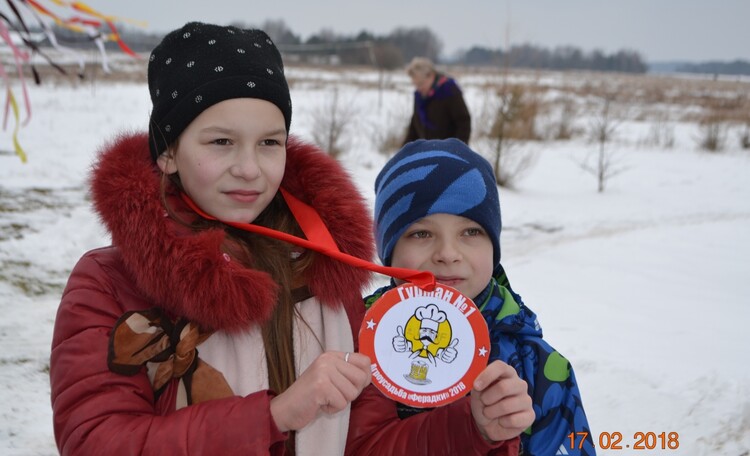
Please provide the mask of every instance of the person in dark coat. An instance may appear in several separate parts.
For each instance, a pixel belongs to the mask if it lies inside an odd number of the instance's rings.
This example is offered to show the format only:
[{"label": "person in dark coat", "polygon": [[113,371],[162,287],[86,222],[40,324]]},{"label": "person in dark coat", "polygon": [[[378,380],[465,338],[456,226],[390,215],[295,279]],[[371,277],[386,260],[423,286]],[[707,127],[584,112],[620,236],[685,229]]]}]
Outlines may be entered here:
[{"label": "person in dark coat", "polygon": [[435,67],[430,60],[422,57],[415,57],[406,69],[415,87],[414,98],[414,110],[405,137],[403,144],[419,139],[438,139],[457,138],[468,145],[471,131],[471,117],[463,97],[461,90],[454,79],[436,71]]}]

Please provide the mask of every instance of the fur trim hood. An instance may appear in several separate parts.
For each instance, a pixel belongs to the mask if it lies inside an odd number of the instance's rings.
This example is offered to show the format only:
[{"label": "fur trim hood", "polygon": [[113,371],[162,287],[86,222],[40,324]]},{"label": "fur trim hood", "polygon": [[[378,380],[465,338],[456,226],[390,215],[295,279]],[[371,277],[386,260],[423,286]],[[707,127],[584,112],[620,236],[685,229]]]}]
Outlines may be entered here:
[{"label": "fur trim hood", "polygon": [[[275,304],[277,286],[267,273],[244,267],[237,262],[227,259],[220,248],[225,236],[223,230],[216,229],[197,233],[190,232],[167,216],[160,198],[160,173],[150,158],[147,133],[120,135],[101,149],[91,175],[91,191],[95,210],[111,234],[113,244],[119,251],[137,289],[156,305],[176,316],[182,316],[208,329],[234,331],[269,318]],[[282,186],[292,194],[317,210],[342,252],[367,260],[373,258],[372,222],[367,206],[348,175],[336,161],[314,146],[289,138],[286,168]],[[306,273],[308,288],[325,304],[333,307],[344,305],[350,317],[360,313],[362,289],[367,283],[371,273],[318,254]]]}]

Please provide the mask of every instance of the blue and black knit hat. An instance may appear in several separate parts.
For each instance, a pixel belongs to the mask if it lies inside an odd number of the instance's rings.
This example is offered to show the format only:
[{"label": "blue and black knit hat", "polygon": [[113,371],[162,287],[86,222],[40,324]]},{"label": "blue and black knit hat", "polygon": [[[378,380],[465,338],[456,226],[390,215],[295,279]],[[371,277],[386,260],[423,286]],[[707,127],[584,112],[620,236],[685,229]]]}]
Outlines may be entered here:
[{"label": "blue and black knit hat", "polygon": [[472,150],[464,143],[456,139],[440,140],[418,140],[407,144],[388,161],[377,177],[375,183],[375,234],[379,257],[384,265],[390,266],[394,245],[411,224],[431,214],[443,213],[461,216],[477,222],[487,233],[493,244],[494,264],[499,265],[501,220],[497,185],[492,168],[488,161]]},{"label": "blue and black knit hat", "polygon": [[271,102],[280,109],[285,119],[286,130],[289,131],[292,111],[290,93],[284,73],[284,66],[279,51],[266,33],[256,29],[241,29],[236,27],[190,22],[166,35],[160,44],[153,49],[148,63],[148,83],[153,107],[151,112],[149,129],[151,154],[153,161],[171,145],[195,118],[211,106],[225,100],[235,98],[257,98]]}]

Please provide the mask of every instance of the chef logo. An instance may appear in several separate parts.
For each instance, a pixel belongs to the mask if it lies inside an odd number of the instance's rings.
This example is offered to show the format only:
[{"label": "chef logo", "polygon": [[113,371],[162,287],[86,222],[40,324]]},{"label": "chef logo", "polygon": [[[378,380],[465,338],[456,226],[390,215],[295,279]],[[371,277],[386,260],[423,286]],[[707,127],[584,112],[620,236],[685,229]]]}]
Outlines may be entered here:
[{"label": "chef logo", "polygon": [[430,292],[411,284],[404,284],[384,293],[367,312],[360,333],[360,351],[370,357],[373,383],[384,394],[400,402],[417,407],[432,407],[446,404],[466,394],[471,388],[474,379],[487,364],[489,353],[489,336],[484,318],[471,300],[453,288],[439,284]]},{"label": "chef logo", "polygon": [[445,312],[441,311],[436,304],[432,303],[426,306],[418,307],[414,313],[405,324],[404,328],[397,326],[397,335],[393,337],[392,344],[395,351],[399,353],[409,352],[409,358],[413,360],[410,367],[410,372],[403,376],[409,381],[416,384],[423,384],[431,381],[426,377],[429,367],[426,361],[437,367],[437,362],[450,363],[454,361],[458,353],[457,349],[458,339],[451,339],[452,331],[450,323]]}]

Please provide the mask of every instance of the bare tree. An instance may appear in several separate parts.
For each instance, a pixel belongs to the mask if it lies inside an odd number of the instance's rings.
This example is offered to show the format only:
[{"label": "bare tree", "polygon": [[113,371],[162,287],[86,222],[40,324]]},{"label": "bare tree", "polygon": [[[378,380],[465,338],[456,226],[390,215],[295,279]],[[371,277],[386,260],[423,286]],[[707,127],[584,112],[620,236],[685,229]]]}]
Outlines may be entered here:
[{"label": "bare tree", "polygon": [[403,103],[389,103],[385,112],[381,111],[378,114],[381,120],[370,125],[371,135],[374,144],[377,148],[378,152],[388,157],[392,156],[402,145],[405,137],[406,127],[409,123],[412,112],[411,111],[412,107],[405,99]]},{"label": "bare tree", "polygon": [[324,105],[318,108],[314,113],[313,130],[312,134],[314,141],[330,155],[337,159],[343,152],[345,147],[344,140],[345,135],[356,115],[356,111],[352,105],[343,103],[340,101],[338,89],[334,88],[332,94]]},{"label": "bare tree", "polygon": [[740,146],[744,149],[750,149],[750,122],[745,124],[744,129],[740,134]]},{"label": "bare tree", "polygon": [[675,138],[674,131],[674,127],[670,119],[668,111],[658,111],[649,130],[648,136],[643,140],[644,144],[659,147],[663,147],[669,149],[674,147]]},{"label": "bare tree", "polygon": [[557,127],[558,127],[555,135],[555,139],[562,140],[571,139],[575,133],[575,129],[573,125],[573,120],[577,116],[578,109],[575,103],[575,100],[570,97],[565,97],[562,102],[562,108],[559,121]]},{"label": "bare tree", "polygon": [[699,122],[700,132],[698,139],[700,147],[709,152],[719,152],[725,147],[726,139],[726,132],[725,119],[723,114],[712,112],[705,115]]},{"label": "bare tree", "polygon": [[598,152],[595,164],[591,165],[588,159],[579,164],[584,170],[594,175],[597,179],[597,190],[600,194],[604,191],[607,181],[612,177],[624,171],[624,168],[618,167],[612,151],[606,147],[612,139],[620,123],[619,119],[612,113],[612,105],[615,98],[613,94],[608,94],[603,97],[602,108],[598,115],[592,123],[591,133],[593,138],[598,144]]},{"label": "bare tree", "polygon": [[521,146],[521,141],[536,139],[535,124],[538,107],[536,100],[528,99],[524,86],[503,84],[494,97],[489,97],[484,107],[482,115],[478,117],[479,124],[476,129],[476,141],[481,149],[489,150],[497,183],[502,187],[512,188],[517,180],[532,166],[535,160],[535,155]]},{"label": "bare tree", "polygon": [[389,75],[391,71],[402,66],[404,62],[402,53],[393,43],[384,42],[376,44],[370,43],[369,48],[371,62],[375,65],[378,70],[378,109],[381,109],[382,105],[383,92],[386,84],[390,79]]},{"label": "bare tree", "polygon": [[[487,97],[482,115],[478,118],[475,139],[481,145],[476,149],[482,149],[482,142],[490,152],[496,181],[501,187],[512,188],[520,177],[531,168],[535,160],[535,156],[532,152],[523,150],[518,141],[521,140],[536,139],[535,125],[538,106],[537,99],[529,100],[527,96],[528,89],[521,85],[512,85],[508,82],[511,63],[509,56],[505,53],[502,64],[502,84],[493,96]],[[506,48],[510,45],[510,26],[511,10],[508,2],[504,37]]]}]

